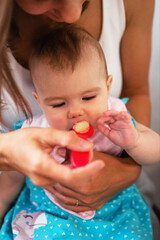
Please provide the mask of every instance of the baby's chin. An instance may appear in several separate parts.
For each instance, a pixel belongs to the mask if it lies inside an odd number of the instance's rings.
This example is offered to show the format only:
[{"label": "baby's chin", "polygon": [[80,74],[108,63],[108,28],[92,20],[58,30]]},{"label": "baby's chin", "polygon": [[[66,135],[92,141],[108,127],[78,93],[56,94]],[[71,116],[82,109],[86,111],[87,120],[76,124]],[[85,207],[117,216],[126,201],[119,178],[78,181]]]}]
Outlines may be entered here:
[{"label": "baby's chin", "polygon": [[72,129],[72,127],[59,127],[58,125],[58,127],[54,125],[49,125],[52,127],[58,130],[63,131],[71,131]]}]

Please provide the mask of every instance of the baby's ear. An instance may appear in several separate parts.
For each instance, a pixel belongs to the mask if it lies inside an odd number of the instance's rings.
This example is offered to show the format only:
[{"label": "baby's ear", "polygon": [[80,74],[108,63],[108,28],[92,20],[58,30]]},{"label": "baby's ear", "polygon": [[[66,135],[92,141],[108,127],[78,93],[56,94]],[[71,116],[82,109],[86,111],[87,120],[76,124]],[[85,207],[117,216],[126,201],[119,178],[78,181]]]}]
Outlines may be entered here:
[{"label": "baby's ear", "polygon": [[35,92],[37,91],[33,91],[32,94],[36,101],[40,104],[39,98],[37,93]]},{"label": "baby's ear", "polygon": [[110,91],[113,77],[112,75],[108,75],[107,80],[107,86],[108,94]]}]

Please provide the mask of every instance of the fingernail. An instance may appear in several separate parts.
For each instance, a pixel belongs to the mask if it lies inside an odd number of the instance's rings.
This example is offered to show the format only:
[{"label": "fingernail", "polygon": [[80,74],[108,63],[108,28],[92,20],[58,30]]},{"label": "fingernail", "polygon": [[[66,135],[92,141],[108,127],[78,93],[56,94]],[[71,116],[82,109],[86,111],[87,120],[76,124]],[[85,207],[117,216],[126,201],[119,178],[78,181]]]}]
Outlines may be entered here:
[{"label": "fingernail", "polygon": [[58,154],[63,157],[65,157],[66,153],[66,149],[59,148],[58,150]]},{"label": "fingernail", "polygon": [[84,140],[80,140],[80,146],[84,148],[89,149],[91,147],[91,143],[87,142],[89,141]]}]

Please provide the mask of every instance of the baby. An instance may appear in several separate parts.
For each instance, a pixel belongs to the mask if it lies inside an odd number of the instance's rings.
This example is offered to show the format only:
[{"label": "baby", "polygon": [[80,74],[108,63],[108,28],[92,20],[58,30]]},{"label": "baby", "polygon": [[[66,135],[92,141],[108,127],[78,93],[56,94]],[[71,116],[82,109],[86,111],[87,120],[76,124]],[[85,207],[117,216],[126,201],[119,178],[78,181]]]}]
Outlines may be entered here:
[{"label": "baby", "polygon": [[[112,155],[120,156],[124,148],[139,164],[159,161],[158,153],[159,149],[156,144],[156,153],[151,149],[146,149],[147,155],[144,154],[143,147],[146,148],[151,140],[153,145],[159,140],[159,136],[143,126],[137,123],[137,130],[133,125],[131,118],[127,112],[126,108],[122,101],[109,96],[112,80],[112,76],[108,75],[106,64],[102,49],[97,41],[85,31],[74,26],[69,25],[64,27],[62,26],[56,28],[39,39],[34,48],[30,58],[30,67],[32,78],[35,88],[33,95],[43,111],[43,115],[32,117],[34,118],[24,122],[23,127],[30,127],[34,126],[43,127],[53,127],[58,129],[70,131],[75,124],[82,121],[86,121],[92,125],[94,129],[94,135],[89,139],[93,144],[93,149],[97,151],[106,152]],[[80,207],[73,198],[73,204],[75,211],[70,211],[59,203],[51,193],[39,187],[34,186],[32,182],[27,178],[25,185],[19,196],[15,205],[7,214],[0,233],[8,240],[10,235],[15,239],[68,239],[103,239],[144,239],[148,240],[152,239],[152,230],[150,218],[150,212],[147,205],[142,198],[134,185],[122,191],[97,211],[79,212],[78,208]],[[2,218],[13,198],[9,189],[2,189],[2,180],[4,179],[10,183],[10,188],[14,189],[18,192],[21,185],[16,188],[17,182],[20,183],[24,178],[18,173],[3,172],[0,178],[0,213]],[[58,145],[52,152],[53,159],[61,163],[65,160],[58,153]],[[145,137],[145,143],[141,139]],[[154,158],[151,157],[152,153]]]}]

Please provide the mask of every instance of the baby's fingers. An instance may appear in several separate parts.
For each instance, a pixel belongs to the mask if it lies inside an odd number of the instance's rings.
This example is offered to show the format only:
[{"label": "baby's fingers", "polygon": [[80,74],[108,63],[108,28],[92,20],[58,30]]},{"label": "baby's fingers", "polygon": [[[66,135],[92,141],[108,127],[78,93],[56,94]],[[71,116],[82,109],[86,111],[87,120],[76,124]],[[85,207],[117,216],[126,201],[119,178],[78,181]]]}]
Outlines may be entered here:
[{"label": "baby's fingers", "polygon": [[131,119],[131,117],[129,113],[125,111],[120,111],[120,112],[113,110],[109,110],[103,113],[103,117],[107,119],[105,120],[109,119],[113,121],[114,118],[114,121],[122,120],[127,121]]},{"label": "baby's fingers", "polygon": [[98,130],[102,132],[104,135],[108,137],[110,131],[110,127],[107,125],[103,126],[105,125],[97,124],[97,126]]}]

